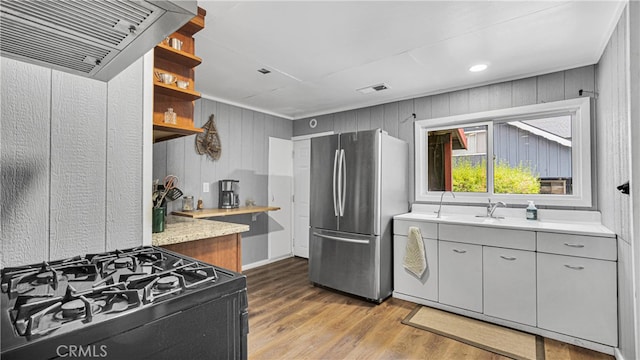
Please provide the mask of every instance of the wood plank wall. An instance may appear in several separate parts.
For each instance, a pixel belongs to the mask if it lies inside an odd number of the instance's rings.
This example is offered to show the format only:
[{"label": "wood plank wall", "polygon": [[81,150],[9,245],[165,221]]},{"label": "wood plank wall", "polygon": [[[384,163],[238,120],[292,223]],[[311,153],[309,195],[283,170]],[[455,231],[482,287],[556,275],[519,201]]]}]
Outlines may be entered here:
[{"label": "wood plank wall", "polygon": [[604,224],[617,233],[627,242],[630,237],[630,217],[631,203],[630,196],[622,194],[615,188],[630,179],[630,124],[629,120],[627,86],[628,82],[626,70],[627,66],[628,47],[626,43],[626,10],[611,37],[599,62],[597,82],[598,86],[598,98],[597,117],[604,120],[598,122],[596,130],[600,141],[597,145],[596,153],[599,165],[597,169],[599,185],[598,194],[599,207],[602,212]]},{"label": "wood plank wall", "polygon": [[[628,5],[629,33],[629,49],[630,91],[629,95],[630,103],[630,116],[631,128],[630,135],[632,139],[640,139],[640,2],[630,1]],[[637,195],[632,197],[632,219],[637,219],[633,223],[633,231],[630,241],[635,245],[630,248],[624,251],[634,251],[629,255],[631,265],[630,269],[636,269],[635,282],[635,295],[640,291],[640,276],[637,276],[637,269],[640,269],[640,198],[637,194],[640,194],[640,141],[631,141],[631,159],[636,159],[631,161],[631,193]],[[632,343],[625,343],[625,348],[623,354],[624,358],[640,358],[640,300],[636,295],[635,306],[635,325],[636,333],[634,334],[631,325],[625,323],[625,327],[630,330],[628,338],[630,342],[635,338],[635,353]],[[633,302],[630,303],[629,313],[633,315]],[[629,276],[625,279],[631,280],[635,276]],[[626,295],[631,296],[632,292]]]},{"label": "wood plank wall", "polygon": [[[254,200],[257,205],[267,205],[269,137],[288,139],[292,138],[292,121],[263,113],[203,98],[196,101],[194,123],[196,127],[202,127],[213,113],[223,150],[220,159],[215,161],[204,155],[198,155],[195,149],[195,135],[153,144],[153,178],[162,180],[168,173],[179,177],[178,187],[187,195],[194,195],[194,204],[201,197],[205,208],[216,208],[218,204],[218,181],[222,179],[235,179],[240,181],[240,204],[244,205],[246,200]],[[243,264],[251,264],[268,259],[267,239],[269,214],[259,213],[255,222],[249,215],[225,217],[224,221],[246,224],[250,226],[251,230],[242,234]],[[182,208],[182,201],[168,203],[168,212]],[[203,193],[203,186],[205,182],[210,184],[210,193]]]},{"label": "wood plank wall", "polygon": [[50,227],[49,258],[60,259],[68,256],[105,250],[105,213],[106,201],[105,197],[106,179],[106,112],[107,84],[76,76],[69,76],[65,73],[56,71],[52,73],[51,104],[50,211]]},{"label": "wood plank wall", "polygon": [[[573,69],[517,80],[439,94],[394,102],[376,106],[307,118],[294,121],[293,134],[297,136],[329,131],[342,132],[366,130],[376,128],[382,128],[392,135],[408,142],[410,151],[410,163],[414,162],[414,142],[412,113],[416,113],[416,120],[430,119],[434,118],[548,102],[576,98],[580,89],[593,92],[595,88],[595,66],[591,65]],[[410,185],[410,199],[415,199],[414,190],[414,168],[410,167],[409,179]],[[309,121],[313,118],[317,118],[317,126],[313,129],[309,127]]]},{"label": "wood plank wall", "polygon": [[[628,107],[630,99],[628,89],[629,81],[639,82],[640,79],[631,80],[627,71],[630,60],[629,56],[628,29],[627,25],[630,20],[640,22],[638,16],[629,19],[629,3],[621,17],[611,37],[599,62],[597,72],[597,89],[598,93],[596,130],[598,141],[596,150],[598,187],[597,192],[599,208],[602,214],[603,224],[618,234],[618,251],[619,349],[625,359],[636,359],[640,353],[636,342],[639,335],[633,330],[639,314],[634,312],[633,263],[633,243],[632,226],[639,226],[638,214],[633,214],[631,196],[620,193],[615,187],[630,180],[632,163],[631,148],[631,120]],[[637,247],[639,239],[635,239]],[[635,269],[640,265],[636,263]]]},{"label": "wood plank wall", "polygon": [[5,58],[0,58],[1,94],[0,146],[1,160],[1,223],[0,232],[1,244],[0,267],[20,265],[63,258],[90,252],[98,252],[140,245],[142,241],[142,204],[141,193],[142,175],[142,79],[142,63],[141,59],[108,83],[81,77]]},{"label": "wood plank wall", "polygon": [[533,170],[540,178],[571,177],[572,166],[571,157],[571,147],[567,147],[559,144],[555,141],[536,135],[503,122],[502,124],[494,125],[494,138],[501,138],[499,146],[494,149],[495,158],[501,161],[506,161],[512,166],[517,166],[520,164],[531,164]]},{"label": "wood plank wall", "polygon": [[107,130],[106,179],[107,183],[106,200],[107,207],[106,216],[106,249],[127,248],[142,245],[143,230],[142,221],[143,215],[142,211],[143,205],[142,188],[148,186],[143,180],[143,153],[142,144],[144,124],[142,120],[144,96],[143,90],[144,70],[143,62],[139,61],[108,83],[107,106]]}]

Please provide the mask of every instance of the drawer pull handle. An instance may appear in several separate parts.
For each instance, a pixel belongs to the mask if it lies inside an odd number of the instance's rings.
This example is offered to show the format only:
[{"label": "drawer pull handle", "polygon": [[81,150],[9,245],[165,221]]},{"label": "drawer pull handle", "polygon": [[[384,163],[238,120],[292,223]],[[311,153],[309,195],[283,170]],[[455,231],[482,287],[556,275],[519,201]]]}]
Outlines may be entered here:
[{"label": "drawer pull handle", "polygon": [[467,250],[463,250],[453,249],[454,252],[462,254],[467,252],[465,251]]},{"label": "drawer pull handle", "polygon": [[505,260],[512,261],[516,260],[516,257],[508,257],[501,255],[500,257]]},{"label": "drawer pull handle", "polygon": [[565,246],[576,248],[584,248],[584,245],[582,244],[576,244],[564,243]]},{"label": "drawer pull handle", "polygon": [[567,265],[565,264],[564,266],[570,269],[575,270],[582,270],[585,268],[582,266],[577,266]]}]

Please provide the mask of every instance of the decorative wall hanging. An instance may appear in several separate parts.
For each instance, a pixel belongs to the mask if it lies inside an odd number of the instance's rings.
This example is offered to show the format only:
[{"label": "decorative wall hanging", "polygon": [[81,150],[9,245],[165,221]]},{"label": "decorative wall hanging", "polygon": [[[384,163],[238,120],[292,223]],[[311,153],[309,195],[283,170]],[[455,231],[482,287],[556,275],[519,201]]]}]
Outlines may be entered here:
[{"label": "decorative wall hanging", "polygon": [[219,136],[214,119],[214,115],[213,113],[203,127],[204,132],[197,135],[195,141],[196,149],[197,153],[201,155],[206,154],[213,160],[218,160],[221,155],[221,144]]}]

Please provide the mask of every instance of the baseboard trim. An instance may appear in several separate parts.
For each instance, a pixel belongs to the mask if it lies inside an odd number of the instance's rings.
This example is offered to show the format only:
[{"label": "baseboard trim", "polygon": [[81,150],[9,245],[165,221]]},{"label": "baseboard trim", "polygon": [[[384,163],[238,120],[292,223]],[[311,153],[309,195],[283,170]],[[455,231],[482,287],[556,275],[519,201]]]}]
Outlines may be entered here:
[{"label": "baseboard trim", "polygon": [[294,257],[293,253],[288,255],[285,255],[277,258],[269,259],[262,260],[245,265],[242,266],[242,271],[250,270],[251,269],[270,264],[284,259]]}]

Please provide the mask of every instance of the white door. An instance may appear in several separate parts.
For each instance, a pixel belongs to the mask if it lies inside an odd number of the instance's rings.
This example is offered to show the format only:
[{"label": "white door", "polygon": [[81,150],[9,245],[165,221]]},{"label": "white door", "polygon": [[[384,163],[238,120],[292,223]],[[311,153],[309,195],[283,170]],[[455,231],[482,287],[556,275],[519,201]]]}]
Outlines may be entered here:
[{"label": "white door", "polygon": [[269,260],[277,259],[287,257],[292,255],[292,247],[293,243],[292,232],[293,192],[293,141],[270,137],[269,140],[269,161],[268,165],[269,169],[268,186],[268,205],[273,206],[280,207],[280,210],[267,212],[269,216],[268,229],[268,252]]},{"label": "white door", "polygon": [[309,214],[310,184],[310,139],[294,140],[294,256],[309,258]]}]

